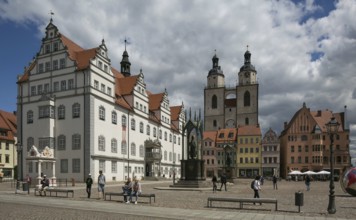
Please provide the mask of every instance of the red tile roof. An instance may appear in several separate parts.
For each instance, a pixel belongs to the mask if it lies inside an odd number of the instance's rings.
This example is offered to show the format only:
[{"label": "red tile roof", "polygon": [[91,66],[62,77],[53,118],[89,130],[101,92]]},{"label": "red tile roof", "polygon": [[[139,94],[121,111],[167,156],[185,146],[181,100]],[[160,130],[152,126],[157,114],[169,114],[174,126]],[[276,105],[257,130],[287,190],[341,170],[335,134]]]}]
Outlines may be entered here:
[{"label": "red tile roof", "polygon": [[132,76],[121,78],[118,79],[118,84],[115,86],[118,86],[120,90],[120,94],[124,96],[125,95],[131,95],[133,91],[138,79],[138,75],[134,75],[136,76]]},{"label": "red tile roof", "polygon": [[216,140],[217,135],[217,131],[207,131],[203,132],[203,140],[210,139],[213,141],[211,142],[215,142]]},{"label": "red tile roof", "polygon": [[17,119],[15,114],[8,112],[0,110],[0,129],[7,132],[7,136],[0,136],[0,139],[3,140],[9,140],[13,141],[16,139],[14,139],[17,132]]},{"label": "red tile roof", "polygon": [[[236,140],[237,134],[237,129],[235,128],[225,128],[223,129],[219,129],[217,132],[217,141],[232,141]],[[230,132],[232,135],[229,137]]]},{"label": "red tile roof", "polygon": [[238,136],[244,135],[248,136],[257,135],[261,135],[261,127],[260,129],[259,125],[246,125],[244,126],[239,126],[238,129]]},{"label": "red tile roof", "polygon": [[159,93],[157,94],[149,94],[149,109],[153,111],[156,110],[160,109],[160,106],[163,99],[164,93]]},{"label": "red tile roof", "polygon": [[171,115],[171,121],[177,121],[179,120],[179,116],[182,110],[183,106],[182,105],[180,106],[174,106],[170,107]]}]

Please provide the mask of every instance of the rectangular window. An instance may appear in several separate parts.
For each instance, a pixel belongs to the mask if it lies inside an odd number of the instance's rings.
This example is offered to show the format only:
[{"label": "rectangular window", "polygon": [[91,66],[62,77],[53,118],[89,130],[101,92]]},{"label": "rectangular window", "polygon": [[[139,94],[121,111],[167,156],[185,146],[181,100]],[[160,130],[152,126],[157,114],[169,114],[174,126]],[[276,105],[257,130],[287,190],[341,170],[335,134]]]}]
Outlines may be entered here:
[{"label": "rectangular window", "polygon": [[39,118],[54,118],[54,106],[40,106],[39,109]]},{"label": "rectangular window", "polygon": [[53,89],[54,91],[55,92],[59,91],[59,82],[54,82],[53,87],[55,88]]},{"label": "rectangular window", "polygon": [[63,173],[68,173],[68,159],[61,159],[60,162],[60,172]]},{"label": "rectangular window", "polygon": [[72,159],[72,172],[75,173],[80,173],[80,159]]},{"label": "rectangular window", "polygon": [[48,44],[46,45],[45,46],[45,53],[50,53],[50,45]]},{"label": "rectangular window", "polygon": [[99,82],[96,80],[94,80],[94,88],[97,89],[99,88]]},{"label": "rectangular window", "polygon": [[66,82],[67,81],[63,80],[61,82],[61,91],[65,91],[66,89]]},{"label": "rectangular window", "polygon": [[45,65],[45,69],[46,73],[48,71],[50,71],[51,65],[51,63],[50,62],[46,62]]},{"label": "rectangular window", "polygon": [[104,174],[105,172],[105,160],[99,160],[99,170],[101,170]]},{"label": "rectangular window", "polygon": [[38,71],[39,73],[43,73],[44,71],[44,67],[43,63],[40,63],[39,66],[39,70]]},{"label": "rectangular window", "polygon": [[105,93],[105,85],[103,84],[101,84],[101,91]]},{"label": "rectangular window", "polygon": [[59,43],[58,42],[54,42],[53,49],[54,47],[54,51],[58,51],[59,49]]},{"label": "rectangular window", "polygon": [[110,95],[111,95],[112,91],[110,87],[107,87],[107,94]]},{"label": "rectangular window", "polygon": [[58,64],[58,60],[54,60],[53,63],[53,70],[57,70],[59,68]]},{"label": "rectangular window", "polygon": [[107,72],[108,72],[108,66],[106,65],[104,65],[104,71]]},{"label": "rectangular window", "polygon": [[32,96],[36,95],[36,86],[31,86],[31,94]]},{"label": "rectangular window", "polygon": [[42,88],[43,88],[42,85],[38,85],[37,88],[38,94],[41,95],[43,91]]},{"label": "rectangular window", "polygon": [[5,163],[10,163],[10,155],[6,154],[5,157]]},{"label": "rectangular window", "polygon": [[61,59],[60,60],[60,69],[66,68],[65,67],[65,59],[63,58]]},{"label": "rectangular window", "polygon": [[98,64],[100,69],[104,68],[103,67],[102,68],[103,64],[100,60]]},{"label": "rectangular window", "polygon": [[45,84],[44,85],[44,93],[48,93],[49,91],[49,84],[47,83]]},{"label": "rectangular window", "polygon": [[117,161],[111,161],[111,172],[113,173],[117,173]]},{"label": "rectangular window", "polygon": [[68,88],[69,90],[74,88],[74,80],[73,79],[69,79],[68,82]]},{"label": "rectangular window", "polygon": [[81,143],[81,138],[79,134],[76,134],[72,136],[72,150],[76,150],[80,149]]}]

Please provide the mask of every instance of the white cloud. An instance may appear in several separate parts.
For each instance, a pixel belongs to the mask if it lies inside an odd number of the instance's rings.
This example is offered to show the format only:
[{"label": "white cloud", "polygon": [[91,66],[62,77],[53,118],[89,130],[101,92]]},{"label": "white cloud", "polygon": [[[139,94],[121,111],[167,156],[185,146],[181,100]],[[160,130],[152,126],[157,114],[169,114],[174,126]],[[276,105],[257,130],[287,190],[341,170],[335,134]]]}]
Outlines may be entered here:
[{"label": "white cloud", "polygon": [[[313,110],[329,108],[336,112],[343,111],[344,105],[348,105],[348,115],[351,124],[356,124],[355,84],[356,54],[356,24],[354,20],[356,5],[354,0],[344,0],[336,3],[336,9],[326,17],[317,19],[311,18],[301,23],[305,17],[323,9],[310,0],[303,4],[294,5],[292,1],[245,1],[211,0],[181,1],[177,0],[163,1],[154,0],[140,1],[102,1],[86,0],[66,1],[49,1],[31,0],[25,4],[19,0],[0,3],[0,19],[21,23],[34,22],[38,28],[38,33],[41,37],[50,18],[49,11],[54,10],[54,23],[61,32],[85,48],[98,47],[103,37],[108,47],[112,63],[118,69],[124,47],[123,41],[127,36],[131,42],[128,48],[133,72],[137,74],[142,67],[149,90],[160,92],[167,88],[172,105],[177,105],[184,101],[185,107],[203,108],[203,89],[206,84],[206,77],[212,65],[211,61],[215,48],[225,75],[226,84],[232,87],[236,83],[238,71],[243,63],[243,57],[247,43],[252,54],[252,62],[257,69],[260,86],[260,124],[265,131],[270,127],[280,132],[283,128],[284,121],[288,121],[304,102]],[[324,53],[319,59],[311,61],[311,54],[317,52]]]}]

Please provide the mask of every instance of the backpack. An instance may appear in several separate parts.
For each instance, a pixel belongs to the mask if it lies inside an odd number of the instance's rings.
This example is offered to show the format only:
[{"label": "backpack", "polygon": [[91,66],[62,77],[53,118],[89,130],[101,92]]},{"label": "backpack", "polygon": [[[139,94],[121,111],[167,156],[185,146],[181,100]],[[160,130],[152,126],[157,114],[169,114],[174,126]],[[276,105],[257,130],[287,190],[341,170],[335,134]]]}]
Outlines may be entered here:
[{"label": "backpack", "polygon": [[254,179],[251,183],[251,189],[254,189],[254,185],[255,181]]}]

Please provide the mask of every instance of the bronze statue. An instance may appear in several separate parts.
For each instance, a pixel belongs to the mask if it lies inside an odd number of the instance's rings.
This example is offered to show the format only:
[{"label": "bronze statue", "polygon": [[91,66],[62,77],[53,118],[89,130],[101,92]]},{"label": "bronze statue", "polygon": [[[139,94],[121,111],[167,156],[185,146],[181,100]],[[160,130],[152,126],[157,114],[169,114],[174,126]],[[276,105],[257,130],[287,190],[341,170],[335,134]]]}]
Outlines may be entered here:
[{"label": "bronze statue", "polygon": [[191,159],[195,159],[196,155],[196,144],[194,138],[194,136],[191,136],[191,141],[189,142],[190,152],[190,157]]}]

